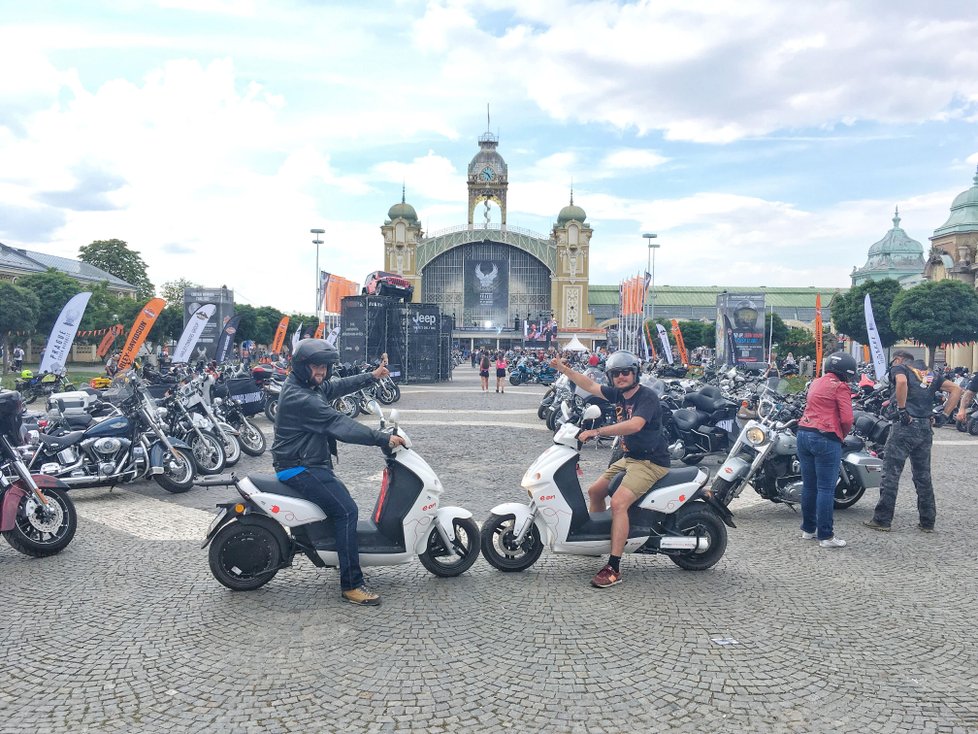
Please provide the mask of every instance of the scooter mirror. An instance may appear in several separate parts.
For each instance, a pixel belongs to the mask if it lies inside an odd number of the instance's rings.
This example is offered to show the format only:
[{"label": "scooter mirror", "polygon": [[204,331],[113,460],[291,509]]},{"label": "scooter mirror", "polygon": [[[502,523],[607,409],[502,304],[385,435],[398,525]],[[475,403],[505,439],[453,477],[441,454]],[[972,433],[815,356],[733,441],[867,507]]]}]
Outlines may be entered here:
[{"label": "scooter mirror", "polygon": [[583,414],[583,420],[593,420],[597,418],[601,415],[601,411],[600,407],[594,404],[589,404],[585,410]]},{"label": "scooter mirror", "polygon": [[376,400],[369,400],[366,404],[367,411],[372,414],[382,419],[384,418],[383,412],[379,404]]},{"label": "scooter mirror", "polygon": [[569,420],[571,416],[571,412],[569,403],[565,400],[561,405],[561,413],[565,422]]},{"label": "scooter mirror", "polygon": [[399,411],[396,409],[392,409],[390,416],[390,421],[396,425],[399,421]]}]

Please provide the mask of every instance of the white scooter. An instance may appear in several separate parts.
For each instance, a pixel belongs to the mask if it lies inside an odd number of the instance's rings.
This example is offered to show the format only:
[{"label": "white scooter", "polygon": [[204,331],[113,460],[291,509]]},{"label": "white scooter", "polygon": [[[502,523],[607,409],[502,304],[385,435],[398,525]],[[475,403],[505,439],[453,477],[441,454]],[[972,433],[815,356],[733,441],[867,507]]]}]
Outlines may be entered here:
[{"label": "white scooter", "polygon": [[[384,450],[386,461],[379,497],[369,519],[359,519],[357,530],[360,565],[367,566],[407,564],[416,555],[427,570],[440,577],[457,576],[469,569],[479,555],[479,529],[470,512],[460,507],[438,507],[444,488],[431,466],[413,450],[409,437],[397,426],[397,411],[392,411],[389,428],[378,403],[370,401],[367,408],[380,418],[380,427],[405,438],[405,446]],[[334,526],[320,507],[271,475],[251,475],[240,479],[232,475],[230,479],[218,478],[199,481],[199,486],[234,485],[242,500],[220,504],[217,516],[211,524],[202,548],[209,546],[209,565],[217,581],[235,591],[257,589],[272,579],[280,569],[288,567],[297,553],[303,553],[318,567],[338,567]]]},{"label": "white scooter", "polygon": [[[536,563],[546,543],[553,552],[592,556],[608,554],[610,550],[611,511],[590,514],[578,478],[580,422],[597,418],[601,410],[595,405],[590,405],[577,417],[564,407],[565,422],[554,436],[553,445],[537,458],[525,474],[521,483],[530,496],[530,504],[507,503],[496,506],[482,528],[482,552],[488,563],[502,571],[523,571]],[[629,510],[630,529],[624,553],[665,554],[680,567],[690,570],[705,570],[716,564],[725,552],[727,541],[726,525],[735,528],[730,512],[714,500],[706,485],[710,473],[701,467],[673,469],[645,493]],[[610,487],[613,494],[623,475],[618,475]]]}]

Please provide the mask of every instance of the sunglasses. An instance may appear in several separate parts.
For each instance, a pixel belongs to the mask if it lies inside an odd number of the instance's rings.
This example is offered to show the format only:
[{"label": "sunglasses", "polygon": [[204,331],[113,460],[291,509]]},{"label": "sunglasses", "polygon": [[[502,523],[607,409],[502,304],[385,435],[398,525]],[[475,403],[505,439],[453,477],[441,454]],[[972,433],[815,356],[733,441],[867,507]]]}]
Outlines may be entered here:
[{"label": "sunglasses", "polygon": [[607,371],[608,377],[615,378],[631,374],[632,370],[630,369],[612,369]]}]

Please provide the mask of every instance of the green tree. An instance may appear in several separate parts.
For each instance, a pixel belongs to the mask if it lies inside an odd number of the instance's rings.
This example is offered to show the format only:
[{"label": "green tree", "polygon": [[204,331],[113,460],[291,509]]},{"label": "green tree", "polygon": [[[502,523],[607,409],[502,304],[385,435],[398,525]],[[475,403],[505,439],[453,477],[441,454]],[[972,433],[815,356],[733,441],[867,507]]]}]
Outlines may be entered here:
[{"label": "green tree", "polygon": [[258,307],[247,305],[235,305],[235,312],[241,314],[242,318],[235,336],[237,341],[252,340],[259,344],[270,344],[278,324],[284,314],[275,308],[266,306]]},{"label": "green tree", "polygon": [[180,299],[165,307],[157,319],[148,337],[149,341],[156,344],[169,340],[178,340],[184,329],[182,294]]},{"label": "green tree", "polygon": [[203,287],[199,284],[188,280],[184,278],[179,278],[175,280],[165,282],[160,289],[160,296],[166,300],[168,304],[182,304],[184,299],[184,290],[188,288],[194,289]]},{"label": "green tree", "polygon": [[889,347],[907,335],[894,328],[891,321],[891,309],[895,299],[902,290],[897,280],[887,278],[878,280],[867,281],[850,289],[847,293],[836,295],[831,302],[832,321],[837,331],[853,338],[864,345],[869,341],[866,327],[864,303],[866,294],[870,294],[873,310],[874,318],[883,347]]},{"label": "green tree", "polygon": [[0,337],[3,343],[5,357],[0,368],[0,372],[6,374],[6,365],[10,359],[10,333],[15,332],[29,332],[34,331],[41,303],[35,294],[29,290],[8,282],[0,282]]},{"label": "green tree", "polygon": [[155,289],[146,272],[147,266],[137,251],[131,250],[125,241],[117,239],[97,240],[79,249],[79,260],[95,266],[137,287],[137,299],[147,300],[155,295]]},{"label": "green tree", "polygon": [[83,290],[79,282],[62,272],[50,267],[46,272],[32,274],[19,279],[17,285],[35,294],[40,304],[34,328],[42,339],[46,339],[65,304],[74,296]]},{"label": "green tree", "polygon": [[927,282],[899,293],[894,300],[889,316],[895,331],[929,347],[929,356],[932,367],[936,348],[943,344],[966,343],[978,340],[978,295],[973,288],[960,281],[947,279]]},{"label": "green tree", "polygon": [[[787,326],[781,317],[777,314],[769,311],[765,316],[765,342],[783,345],[787,340],[789,331]],[[779,347],[779,353],[786,351]]]},{"label": "green tree", "polygon": [[815,358],[815,341],[814,336],[811,332],[804,328],[798,327],[789,327],[785,340],[781,343],[780,350],[785,356],[789,351],[797,360],[804,356]]}]

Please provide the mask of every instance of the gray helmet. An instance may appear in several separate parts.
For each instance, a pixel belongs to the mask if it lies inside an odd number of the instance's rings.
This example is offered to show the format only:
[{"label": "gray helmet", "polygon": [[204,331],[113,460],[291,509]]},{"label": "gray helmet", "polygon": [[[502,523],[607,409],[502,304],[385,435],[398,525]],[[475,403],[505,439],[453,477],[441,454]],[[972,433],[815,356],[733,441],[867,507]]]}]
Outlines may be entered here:
[{"label": "gray helmet", "polygon": [[614,387],[612,372],[616,370],[628,370],[632,372],[635,378],[632,384],[636,384],[638,380],[640,368],[640,360],[632,353],[628,351],[620,350],[614,353],[606,360],[605,367],[605,371],[608,377],[608,383]]},{"label": "gray helmet", "polygon": [[327,366],[327,378],[329,377],[332,365],[336,364],[339,360],[339,353],[335,346],[331,345],[322,339],[306,339],[300,341],[293,355],[292,362],[292,372],[302,384],[309,385],[312,377],[310,367],[314,365]]},{"label": "gray helmet", "polygon": [[856,378],[857,370],[857,366],[854,358],[845,352],[841,351],[832,354],[826,359],[825,366],[825,372],[835,374],[841,381],[850,381]]}]

